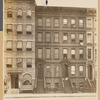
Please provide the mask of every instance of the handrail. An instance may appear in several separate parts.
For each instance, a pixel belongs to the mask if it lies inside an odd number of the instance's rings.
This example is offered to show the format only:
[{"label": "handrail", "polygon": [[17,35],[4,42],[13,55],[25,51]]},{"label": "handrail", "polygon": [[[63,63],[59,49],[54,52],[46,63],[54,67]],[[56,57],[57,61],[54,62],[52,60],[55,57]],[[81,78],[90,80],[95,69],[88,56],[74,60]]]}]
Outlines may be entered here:
[{"label": "handrail", "polygon": [[72,90],[74,93],[73,86],[73,85],[71,81],[71,78],[69,78],[69,81],[71,85]]},{"label": "handrail", "polygon": [[91,89],[92,87],[92,85],[89,79],[87,77],[87,80],[90,86]]}]

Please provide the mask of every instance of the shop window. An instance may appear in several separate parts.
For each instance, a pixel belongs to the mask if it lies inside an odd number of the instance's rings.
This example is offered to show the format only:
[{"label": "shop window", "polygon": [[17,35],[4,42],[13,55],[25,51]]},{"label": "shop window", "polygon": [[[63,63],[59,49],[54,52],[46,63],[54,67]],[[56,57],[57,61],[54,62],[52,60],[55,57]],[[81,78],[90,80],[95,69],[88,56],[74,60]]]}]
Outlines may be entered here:
[{"label": "shop window", "polygon": [[17,68],[22,68],[23,64],[23,59],[22,58],[18,58],[17,61]]},{"label": "shop window", "polygon": [[18,25],[17,26],[17,34],[22,34],[22,28],[23,28],[21,24],[20,24]]},{"label": "shop window", "polygon": [[7,50],[12,50],[13,46],[13,42],[9,40],[8,42],[7,40],[7,47],[6,45]]},{"label": "shop window", "polygon": [[6,64],[7,68],[12,68],[12,58],[7,58],[6,60]]},{"label": "shop window", "polygon": [[68,56],[67,51],[68,53],[67,49],[63,49],[63,58],[66,59],[67,59],[67,54]]}]

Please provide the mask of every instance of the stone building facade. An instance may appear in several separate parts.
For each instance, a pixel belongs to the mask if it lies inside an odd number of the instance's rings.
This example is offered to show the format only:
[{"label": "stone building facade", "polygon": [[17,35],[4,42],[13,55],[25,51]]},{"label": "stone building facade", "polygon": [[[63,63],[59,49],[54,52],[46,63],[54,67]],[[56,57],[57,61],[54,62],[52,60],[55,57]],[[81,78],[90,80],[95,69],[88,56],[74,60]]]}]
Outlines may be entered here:
[{"label": "stone building facade", "polygon": [[5,77],[5,81],[6,93],[21,93],[25,92],[42,93],[47,93],[51,92],[56,93],[66,93],[87,92],[96,92],[96,86],[97,52],[97,45],[96,18],[96,9],[82,8],[60,7],[40,6],[36,5],[34,0],[5,0],[4,15],[4,57]]}]

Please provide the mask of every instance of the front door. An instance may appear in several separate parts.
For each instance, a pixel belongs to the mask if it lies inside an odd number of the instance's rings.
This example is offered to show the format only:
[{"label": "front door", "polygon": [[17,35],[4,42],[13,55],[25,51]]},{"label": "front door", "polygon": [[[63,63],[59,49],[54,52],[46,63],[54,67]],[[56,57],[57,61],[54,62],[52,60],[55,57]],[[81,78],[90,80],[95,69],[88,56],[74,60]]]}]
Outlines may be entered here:
[{"label": "front door", "polygon": [[16,89],[18,88],[18,75],[11,75],[11,88]]},{"label": "front door", "polygon": [[92,65],[89,65],[88,68],[88,77],[91,81],[92,79]]},{"label": "front door", "polygon": [[65,64],[63,70],[63,75],[64,77],[68,77],[68,65]]},{"label": "front door", "polygon": [[43,66],[40,64],[38,67],[38,78],[42,78],[43,76]]}]

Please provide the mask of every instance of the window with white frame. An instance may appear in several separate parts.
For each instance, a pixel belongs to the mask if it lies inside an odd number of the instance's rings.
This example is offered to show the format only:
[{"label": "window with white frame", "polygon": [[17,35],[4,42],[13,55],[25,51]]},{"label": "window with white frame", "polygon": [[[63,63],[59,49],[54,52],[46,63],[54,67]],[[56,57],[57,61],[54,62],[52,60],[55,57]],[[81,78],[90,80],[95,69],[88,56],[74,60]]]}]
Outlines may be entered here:
[{"label": "window with white frame", "polygon": [[17,58],[17,68],[22,68],[23,66],[23,59],[21,58]]},{"label": "window with white frame", "polygon": [[55,48],[54,53],[54,58],[57,59],[59,58],[59,49],[57,48]]},{"label": "window with white frame", "polygon": [[75,66],[71,66],[71,75],[75,75]]},{"label": "window with white frame", "polygon": [[17,34],[22,34],[22,30],[23,28],[22,24],[18,24],[17,27]]},{"label": "window with white frame", "polygon": [[30,58],[25,59],[27,60],[27,68],[32,68],[32,59]]},{"label": "window with white frame", "polygon": [[17,49],[18,51],[22,51],[23,47],[23,42],[22,41],[18,41],[17,44]]},{"label": "window with white frame", "polygon": [[60,19],[56,18],[54,20],[54,25],[55,27],[59,27],[59,20]]},{"label": "window with white frame", "polygon": [[54,36],[54,42],[59,42],[59,33],[55,33]]},{"label": "window with white frame", "polygon": [[90,47],[88,50],[88,59],[91,59],[92,57],[92,49]]},{"label": "window with white frame", "polygon": [[6,60],[6,64],[7,68],[12,68],[12,58],[7,58]]},{"label": "window with white frame", "polygon": [[7,24],[7,33],[12,33],[13,26],[11,25],[13,24]]},{"label": "window with white frame", "polygon": [[22,9],[18,9],[17,14],[18,19],[20,17],[21,18],[23,14],[23,13]]},{"label": "window with white frame", "polygon": [[58,77],[59,75],[59,66],[55,66],[55,77]]},{"label": "window with white frame", "polygon": [[83,42],[84,36],[81,32],[79,35],[79,42]]},{"label": "window with white frame", "polygon": [[63,33],[63,41],[67,41],[68,37],[68,34],[67,33]]},{"label": "window with white frame", "polygon": [[51,66],[46,66],[46,73],[47,77],[51,77]]},{"label": "window with white frame", "polygon": [[75,19],[71,19],[71,27],[76,27],[76,20]]},{"label": "window with white frame", "polygon": [[92,18],[87,18],[87,28],[92,28]]},{"label": "window with white frame", "polygon": [[79,66],[79,72],[80,76],[83,76],[83,70],[84,72],[83,66]]},{"label": "window with white frame", "polygon": [[43,49],[42,51],[41,47],[39,50],[38,48],[38,58],[42,58]]},{"label": "window with white frame", "polygon": [[30,17],[32,16],[32,12],[29,8],[27,11],[27,17],[31,18]]},{"label": "window with white frame", "polygon": [[13,13],[11,8],[8,8],[7,11],[7,16],[8,18],[12,18],[13,17]]},{"label": "window with white frame", "polygon": [[49,27],[51,26],[51,22],[50,18],[46,18],[46,26]]},{"label": "window with white frame", "polygon": [[49,59],[50,59],[51,55],[51,51],[48,47],[46,50],[46,58]]},{"label": "window with white frame", "polygon": [[79,27],[84,27],[84,20],[83,19],[79,19]]},{"label": "window with white frame", "polygon": [[63,51],[63,58],[66,59],[67,59],[68,52],[66,48],[64,48]]},{"label": "window with white frame", "polygon": [[68,23],[68,20],[64,18],[63,21],[63,26],[66,27]]},{"label": "window with white frame", "polygon": [[71,36],[71,42],[74,43],[75,43],[75,33],[72,33]]},{"label": "window with white frame", "polygon": [[37,41],[39,42],[43,42],[43,36],[42,32],[38,32],[37,37],[38,35]]},{"label": "window with white frame", "polygon": [[92,43],[92,34],[93,33],[89,32],[87,34],[87,43]]},{"label": "window with white frame", "polygon": [[7,46],[7,50],[12,50],[13,46],[13,42],[14,41],[10,40],[8,42],[7,40],[6,48]]},{"label": "window with white frame", "polygon": [[43,26],[43,19],[42,18],[38,18],[38,26]]},{"label": "window with white frame", "polygon": [[71,52],[71,58],[74,59],[75,59],[75,49],[72,49]]},{"label": "window with white frame", "polygon": [[79,49],[79,58],[82,59],[84,54],[83,53],[83,49]]},{"label": "window with white frame", "polygon": [[28,25],[27,24],[26,29],[27,34],[31,34],[32,32],[32,25]]},{"label": "window with white frame", "polygon": [[46,34],[46,39],[45,37],[46,41],[47,42],[51,42],[51,35],[48,31]]},{"label": "window with white frame", "polygon": [[33,42],[29,41],[27,42],[26,43],[26,50],[28,51],[32,50],[32,43]]}]

